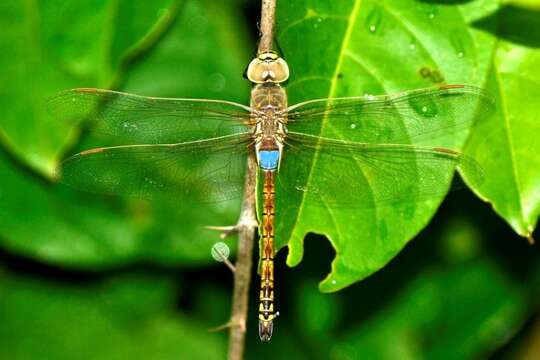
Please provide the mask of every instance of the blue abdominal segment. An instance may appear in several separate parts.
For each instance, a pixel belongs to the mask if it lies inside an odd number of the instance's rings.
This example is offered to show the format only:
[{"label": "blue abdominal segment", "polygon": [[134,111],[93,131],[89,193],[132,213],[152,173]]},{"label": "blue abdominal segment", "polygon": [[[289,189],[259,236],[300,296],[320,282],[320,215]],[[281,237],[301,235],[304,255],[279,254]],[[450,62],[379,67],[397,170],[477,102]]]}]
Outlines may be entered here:
[{"label": "blue abdominal segment", "polygon": [[260,150],[259,153],[259,165],[261,169],[266,170],[276,170],[278,166],[279,160],[279,150]]}]

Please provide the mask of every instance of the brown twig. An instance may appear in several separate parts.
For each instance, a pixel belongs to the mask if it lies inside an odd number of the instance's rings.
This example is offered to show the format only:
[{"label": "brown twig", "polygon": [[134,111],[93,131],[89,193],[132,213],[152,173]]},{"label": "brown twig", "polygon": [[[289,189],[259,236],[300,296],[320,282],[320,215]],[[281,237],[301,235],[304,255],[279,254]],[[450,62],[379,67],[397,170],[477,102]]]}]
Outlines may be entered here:
[{"label": "brown twig", "polygon": [[253,248],[254,248],[255,230],[258,226],[255,206],[256,190],[257,165],[254,153],[250,153],[248,157],[243,202],[240,217],[236,227],[238,234],[238,248],[234,276],[234,286],[230,326],[229,349],[228,360],[243,360],[247,316],[248,310],[248,296],[251,277]]},{"label": "brown twig", "polygon": [[214,246],[213,250],[219,258],[218,262],[219,261],[223,262],[231,271],[232,272],[234,273],[236,270],[235,266],[230,262],[225,254],[216,246]]},{"label": "brown twig", "polygon": [[[236,227],[239,236],[237,257],[234,275],[234,286],[231,319],[229,323],[230,332],[228,360],[239,360],[243,359],[248,308],[248,297],[252,266],[252,258],[255,236],[255,230],[258,226],[255,207],[256,193],[257,164],[255,155],[252,151],[248,157],[243,202],[240,217]],[[258,53],[272,50],[275,19],[276,0],[262,0],[262,6],[260,26],[260,39],[258,49]]]},{"label": "brown twig", "polygon": [[262,0],[262,6],[260,26],[260,37],[258,49],[259,54],[264,52],[271,51],[273,42],[275,21],[276,0]]}]

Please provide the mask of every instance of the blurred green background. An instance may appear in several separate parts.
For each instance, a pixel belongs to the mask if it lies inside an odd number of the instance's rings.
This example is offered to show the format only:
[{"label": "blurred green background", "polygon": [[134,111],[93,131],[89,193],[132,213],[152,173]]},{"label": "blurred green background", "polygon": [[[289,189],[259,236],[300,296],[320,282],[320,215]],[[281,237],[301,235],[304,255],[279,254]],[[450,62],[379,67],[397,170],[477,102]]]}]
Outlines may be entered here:
[{"label": "blurred green background", "polygon": [[[178,200],[154,202],[90,195],[55,184],[51,176],[60,158],[96,143],[80,124],[62,123],[46,114],[46,98],[61,90],[74,87],[114,88],[145,95],[223,99],[248,103],[249,85],[241,76],[256,47],[259,1],[165,0],[26,1],[6,0],[0,6],[0,223],[0,359],[225,359],[228,333],[207,331],[228,321],[232,284],[230,271],[211,257],[211,246],[219,240],[216,234],[202,229],[202,225],[231,225],[237,217],[237,203],[210,207],[178,206]],[[540,357],[540,260],[537,249],[520,236],[532,231],[537,219],[538,141],[526,135],[535,133],[531,118],[539,110],[539,83],[540,10],[535,1],[500,4],[494,1],[386,1],[374,12],[375,3],[310,1],[280,2],[277,28],[282,50],[298,80],[290,96],[296,101],[322,89],[311,83],[310,72],[322,71],[336,44],[332,34],[342,31],[331,23],[357,5],[365,35],[358,35],[357,47],[372,62],[352,80],[371,92],[404,90],[440,82],[470,82],[494,90],[493,81],[506,84],[496,99],[505,98],[503,108],[519,115],[507,117],[519,137],[513,162],[529,170],[518,189],[488,182],[488,189],[473,189],[494,204],[495,210],[468,190],[450,193],[432,217],[437,205],[390,252],[370,255],[382,270],[336,293],[321,294],[316,285],[330,272],[335,250],[323,236],[308,234],[302,257],[291,260],[297,267],[287,268],[285,249],[276,255],[276,305],[281,314],[271,344],[260,344],[256,328],[257,289],[251,290],[246,359],[296,358],[301,359],[535,359]],[[427,42],[419,59],[441,60],[437,79],[421,79],[401,54],[421,46],[409,38],[403,47],[381,40],[369,45],[369,32],[391,34],[395,20],[411,34],[430,34],[433,46]],[[475,133],[470,144],[472,154],[483,163],[488,177],[505,178],[499,163],[483,161],[490,155],[478,140],[484,133]],[[517,190],[525,210],[518,214],[504,194]],[[448,37],[449,48],[468,61],[460,66],[436,40]],[[347,233],[368,249],[360,230]],[[473,41],[463,43],[457,35],[466,28]],[[416,19],[441,19],[433,28]],[[432,218],[428,226],[399,252],[402,246]],[[343,93],[357,92],[353,85],[339,89]],[[385,77],[369,83],[370,74]],[[346,76],[356,72],[351,65]],[[227,242],[234,249],[235,238]],[[462,15],[457,22],[453,11]],[[505,159],[495,151],[496,160]],[[356,273],[354,279],[369,275]]]}]

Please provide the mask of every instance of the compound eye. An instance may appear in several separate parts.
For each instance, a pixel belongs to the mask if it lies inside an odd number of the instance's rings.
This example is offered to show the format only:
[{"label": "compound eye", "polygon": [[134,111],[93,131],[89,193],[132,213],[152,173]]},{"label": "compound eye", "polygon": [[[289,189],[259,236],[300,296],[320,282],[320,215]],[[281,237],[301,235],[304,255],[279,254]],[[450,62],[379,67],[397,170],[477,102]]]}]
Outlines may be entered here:
[{"label": "compound eye", "polygon": [[269,54],[264,54],[252,60],[249,65],[246,72],[247,78],[254,83],[262,83],[266,82],[279,83],[286,81],[289,76],[289,70],[286,62],[275,54],[271,53]]},{"label": "compound eye", "polygon": [[274,78],[273,79],[274,82],[279,83],[286,81],[289,77],[289,69],[287,63],[281,58],[279,58],[269,64],[269,69],[273,74]]},{"label": "compound eye", "polygon": [[251,82],[256,83],[264,83],[265,81],[264,76],[265,70],[267,66],[264,62],[257,58],[256,58],[252,60],[248,66],[246,73],[247,77]]}]

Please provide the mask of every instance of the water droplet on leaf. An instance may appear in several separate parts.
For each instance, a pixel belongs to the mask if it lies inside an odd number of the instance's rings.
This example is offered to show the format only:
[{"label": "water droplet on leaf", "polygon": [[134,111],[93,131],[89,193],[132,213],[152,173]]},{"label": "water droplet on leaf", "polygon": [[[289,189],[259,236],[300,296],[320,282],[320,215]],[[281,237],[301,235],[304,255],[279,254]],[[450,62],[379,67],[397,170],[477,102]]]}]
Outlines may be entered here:
[{"label": "water droplet on leaf", "polygon": [[439,10],[437,6],[429,6],[426,10],[426,12],[428,19],[433,20],[435,19],[437,15]]},{"label": "water droplet on leaf", "polygon": [[365,25],[368,30],[372,33],[376,33],[380,28],[381,27],[382,15],[380,10],[376,7],[374,7],[368,15],[366,19]]},{"label": "water droplet on leaf", "polygon": [[465,46],[463,41],[462,38],[459,33],[455,32],[453,32],[450,36],[450,42],[456,53],[456,56],[460,58],[464,57],[465,53]]},{"label": "water droplet on leaf", "polygon": [[409,104],[415,112],[423,117],[431,118],[437,115],[438,111],[436,103],[432,99],[428,98],[424,98],[420,99],[419,98],[411,97],[408,101]]},{"label": "water droplet on leaf", "polygon": [[300,191],[305,192],[307,191],[307,187],[305,186],[298,185],[294,187],[296,188],[296,189]]}]

